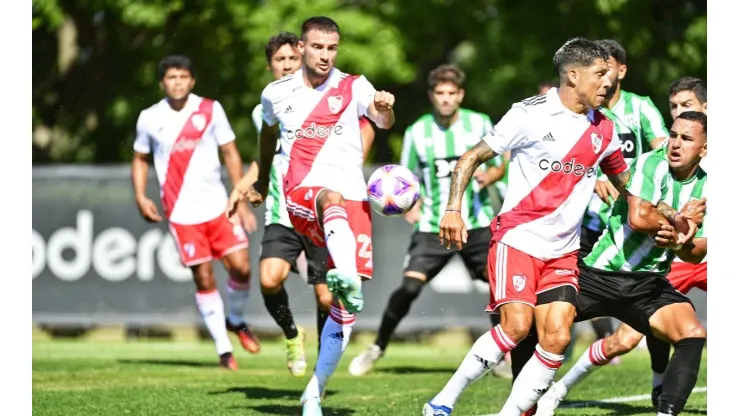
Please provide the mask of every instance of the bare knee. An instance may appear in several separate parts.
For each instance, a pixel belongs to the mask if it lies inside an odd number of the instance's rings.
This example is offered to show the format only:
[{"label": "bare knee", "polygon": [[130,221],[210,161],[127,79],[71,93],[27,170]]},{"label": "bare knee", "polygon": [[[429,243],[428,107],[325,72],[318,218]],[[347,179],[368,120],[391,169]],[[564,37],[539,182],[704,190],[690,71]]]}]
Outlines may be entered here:
[{"label": "bare knee", "polygon": [[563,354],[567,348],[571,340],[571,328],[575,314],[575,307],[569,303],[563,302],[554,302],[549,304],[538,306],[535,312],[536,316],[539,335],[539,343],[545,351],[557,354]]},{"label": "bare knee", "polygon": [[262,293],[269,294],[275,294],[281,289],[284,281],[288,274],[290,265],[282,259],[270,258],[269,259],[265,259],[260,262],[260,285]]},{"label": "bare knee", "polygon": [[232,265],[229,271],[229,274],[231,278],[239,282],[248,282],[250,279],[251,270],[250,263],[247,259],[247,261],[242,261]]},{"label": "bare knee", "polygon": [[503,331],[514,343],[518,343],[525,338],[529,334],[533,320],[533,310],[531,306],[519,303],[511,303],[500,306],[501,322],[501,327]]},{"label": "bare knee", "polygon": [[689,323],[685,326],[681,332],[681,339],[690,338],[702,338],[706,339],[707,335],[706,330],[698,321]]},{"label": "bare knee", "polygon": [[328,190],[322,190],[318,198],[318,201],[322,211],[326,208],[333,205],[345,206],[345,201],[343,197],[340,193],[334,191]]},{"label": "bare knee", "polygon": [[571,340],[571,336],[570,329],[563,326],[550,326],[546,325],[544,332],[544,336],[540,338],[539,343],[545,351],[561,354],[565,352]]},{"label": "bare knee", "polygon": [[209,262],[201,264],[191,267],[191,269],[193,274],[194,282],[198,291],[209,291],[216,290],[216,284],[212,266],[213,265]]}]

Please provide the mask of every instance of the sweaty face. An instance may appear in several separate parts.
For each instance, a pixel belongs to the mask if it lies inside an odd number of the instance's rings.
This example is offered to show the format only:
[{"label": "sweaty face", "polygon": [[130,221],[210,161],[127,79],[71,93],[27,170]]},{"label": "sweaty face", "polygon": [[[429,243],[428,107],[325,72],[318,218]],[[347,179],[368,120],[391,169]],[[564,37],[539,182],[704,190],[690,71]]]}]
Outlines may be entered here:
[{"label": "sweaty face", "polygon": [[444,82],[436,85],[434,89],[429,94],[431,102],[437,114],[443,117],[452,117],[459,108],[464,96],[464,90],[452,83],[448,82]]},{"label": "sweaty face", "polygon": [[707,155],[707,148],[706,133],[702,131],[702,127],[699,122],[682,119],[676,119],[670,130],[670,134],[667,146],[668,158],[669,164],[672,169],[680,172],[689,170],[699,163],[701,159]]},{"label": "sweaty face", "polygon": [[164,91],[166,96],[170,99],[179,100],[186,98],[194,86],[195,81],[188,69],[169,68],[166,72],[160,84]]},{"label": "sweaty face", "polygon": [[301,62],[301,58],[300,54],[296,48],[289,44],[284,44],[272,55],[269,67],[275,79],[279,79],[287,75],[294,73],[300,66]]},{"label": "sweaty face", "polygon": [[671,118],[675,120],[681,113],[687,111],[695,111],[707,113],[707,103],[701,103],[693,91],[685,90],[687,91],[681,91],[677,93],[669,98]]},{"label": "sweaty face", "polygon": [[299,49],[303,57],[303,63],[308,71],[313,75],[321,77],[327,76],[334,66],[338,48],[339,36],[337,32],[329,33],[323,32],[319,30],[310,30],[306,35],[305,40],[299,41]]},{"label": "sweaty face", "polygon": [[573,69],[576,73],[574,81],[574,88],[580,102],[585,106],[592,109],[596,109],[602,105],[606,98],[608,90],[612,85],[607,75],[609,71],[609,66],[608,62],[602,59],[597,59],[589,66],[581,67]]}]

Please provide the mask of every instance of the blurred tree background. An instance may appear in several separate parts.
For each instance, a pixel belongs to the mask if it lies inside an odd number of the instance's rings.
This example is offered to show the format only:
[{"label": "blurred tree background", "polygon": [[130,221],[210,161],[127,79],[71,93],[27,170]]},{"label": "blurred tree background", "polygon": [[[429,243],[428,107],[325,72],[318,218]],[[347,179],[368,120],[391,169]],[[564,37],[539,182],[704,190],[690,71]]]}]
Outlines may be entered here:
[{"label": "blurred tree background", "polygon": [[429,108],[426,92],[426,74],[441,63],[457,63],[467,74],[465,106],[489,114],[496,123],[513,102],[534,94],[539,83],[557,79],[551,59],[558,47],[571,37],[613,38],[628,50],[628,73],[622,85],[626,90],[651,97],[668,121],[667,87],[675,79],[686,74],[706,79],[707,24],[706,0],[310,0],[147,0],[33,0],[33,163],[122,163],[130,160],[137,113],[161,98],[156,71],[157,62],[166,54],[181,53],[193,58],[197,80],[195,93],[220,100],[236,132],[241,153],[248,161],[256,155],[256,134],[250,115],[264,86],[272,79],[266,67],[264,45],[268,38],[280,30],[299,32],[302,20],[313,15],[328,15],[338,22],[343,34],[336,66],[345,71],[364,74],[379,89],[391,90],[397,97],[395,126],[389,131],[378,130],[371,162],[390,162],[398,159],[404,129]]}]

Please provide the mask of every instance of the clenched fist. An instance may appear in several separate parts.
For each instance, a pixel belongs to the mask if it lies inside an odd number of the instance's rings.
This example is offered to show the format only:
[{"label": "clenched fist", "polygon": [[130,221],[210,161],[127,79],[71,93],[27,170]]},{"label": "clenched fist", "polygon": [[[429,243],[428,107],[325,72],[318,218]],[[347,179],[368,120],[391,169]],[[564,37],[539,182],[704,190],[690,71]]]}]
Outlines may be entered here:
[{"label": "clenched fist", "polygon": [[381,111],[387,111],[392,109],[395,102],[395,98],[393,94],[385,91],[376,91],[374,99],[374,103],[376,110]]}]

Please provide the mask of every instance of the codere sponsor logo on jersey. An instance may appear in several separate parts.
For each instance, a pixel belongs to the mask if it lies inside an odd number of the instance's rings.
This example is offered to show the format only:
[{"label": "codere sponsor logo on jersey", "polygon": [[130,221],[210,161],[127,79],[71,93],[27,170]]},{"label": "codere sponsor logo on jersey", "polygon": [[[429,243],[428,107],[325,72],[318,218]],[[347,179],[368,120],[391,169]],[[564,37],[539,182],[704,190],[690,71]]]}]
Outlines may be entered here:
[{"label": "codere sponsor logo on jersey", "polygon": [[285,133],[288,140],[307,138],[326,138],[333,134],[334,135],[341,135],[343,131],[342,125],[338,124],[330,126],[317,125],[314,121],[307,127],[294,130],[289,130]]},{"label": "codere sponsor logo on jersey", "polygon": [[541,158],[538,163],[539,168],[543,170],[549,170],[553,172],[560,172],[577,176],[585,176],[589,178],[595,175],[595,169],[592,167],[588,167],[576,162],[574,158],[569,161],[564,163],[558,160],[552,161],[545,158]]}]

